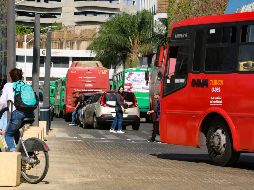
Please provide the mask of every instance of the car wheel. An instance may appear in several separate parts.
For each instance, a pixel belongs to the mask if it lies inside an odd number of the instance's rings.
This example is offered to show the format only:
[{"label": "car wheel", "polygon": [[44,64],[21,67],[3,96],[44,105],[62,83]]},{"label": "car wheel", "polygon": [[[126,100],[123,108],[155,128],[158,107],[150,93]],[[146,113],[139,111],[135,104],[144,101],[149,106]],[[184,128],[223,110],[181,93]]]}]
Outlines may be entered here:
[{"label": "car wheel", "polygon": [[93,128],[95,129],[99,129],[100,128],[100,124],[99,126],[96,116],[97,115],[94,115],[93,120]]},{"label": "car wheel", "polygon": [[217,118],[212,121],[208,130],[207,137],[207,147],[209,156],[215,165],[224,166],[228,166],[232,165],[237,162],[240,156],[240,153],[234,151],[233,147],[233,143],[230,130],[229,129],[227,123],[223,120],[219,118]]},{"label": "car wheel", "polygon": [[140,124],[141,123],[135,123],[133,124],[132,125],[132,129],[135,130],[139,130]]}]

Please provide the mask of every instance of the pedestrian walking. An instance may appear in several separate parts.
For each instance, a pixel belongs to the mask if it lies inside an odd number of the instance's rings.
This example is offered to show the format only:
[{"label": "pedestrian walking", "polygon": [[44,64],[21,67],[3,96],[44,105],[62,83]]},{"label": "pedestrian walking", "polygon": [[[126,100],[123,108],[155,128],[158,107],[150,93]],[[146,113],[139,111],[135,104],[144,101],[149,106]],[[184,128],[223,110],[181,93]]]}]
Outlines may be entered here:
[{"label": "pedestrian walking", "polygon": [[78,112],[81,105],[82,99],[83,98],[79,96],[79,92],[76,92],[76,99],[74,103],[75,107],[73,112],[72,115],[72,122],[68,125],[73,126],[77,126]]},{"label": "pedestrian walking", "polygon": [[[124,98],[123,94],[124,92],[124,88],[121,86],[120,86],[117,94],[116,95],[116,105],[115,107],[116,115],[113,122],[111,127],[110,132],[115,133],[122,133],[122,134],[126,132],[122,131],[123,114],[125,112],[124,105]],[[116,128],[117,126],[117,131],[115,130]]]},{"label": "pedestrian walking", "polygon": [[156,102],[155,103],[154,109],[147,112],[148,115],[153,114],[155,114],[155,119],[153,121],[153,130],[152,135],[150,139],[147,140],[150,142],[154,142],[157,134],[159,134],[159,125],[160,109],[160,93],[158,92],[154,92],[154,98]]}]

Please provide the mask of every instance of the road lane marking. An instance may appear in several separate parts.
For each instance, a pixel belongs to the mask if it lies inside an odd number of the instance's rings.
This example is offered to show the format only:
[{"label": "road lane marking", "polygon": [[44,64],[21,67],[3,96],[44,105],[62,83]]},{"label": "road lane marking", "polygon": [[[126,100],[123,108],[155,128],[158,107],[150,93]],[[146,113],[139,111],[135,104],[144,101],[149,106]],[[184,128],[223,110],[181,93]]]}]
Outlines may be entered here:
[{"label": "road lane marking", "polygon": [[55,137],[60,138],[72,138],[74,137],[70,137],[67,133],[61,132],[57,132],[55,135]]},{"label": "road lane marking", "polygon": [[97,130],[98,133],[102,135],[106,134],[105,133],[105,131],[99,130]]},{"label": "road lane marking", "polygon": [[87,134],[79,134],[79,136],[83,137],[81,138],[90,139],[95,139],[95,137],[91,135]]},{"label": "road lane marking", "polygon": [[149,135],[150,133],[146,131],[142,131],[142,133]]},{"label": "road lane marking", "polygon": [[129,138],[128,139],[140,141],[146,140],[146,139],[139,137],[135,135],[124,135]]},{"label": "road lane marking", "polygon": [[82,140],[66,140],[64,141],[71,142],[82,142]]},{"label": "road lane marking", "polygon": [[110,139],[113,140],[118,139],[122,139],[114,135],[103,135],[106,139]]}]

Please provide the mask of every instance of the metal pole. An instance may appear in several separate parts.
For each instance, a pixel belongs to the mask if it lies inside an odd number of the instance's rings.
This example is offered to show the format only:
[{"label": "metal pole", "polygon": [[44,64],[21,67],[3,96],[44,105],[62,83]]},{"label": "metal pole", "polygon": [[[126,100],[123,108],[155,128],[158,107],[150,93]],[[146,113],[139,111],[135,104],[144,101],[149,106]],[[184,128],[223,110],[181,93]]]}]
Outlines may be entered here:
[{"label": "metal pole", "polygon": [[[10,70],[16,67],[16,34],[15,15],[15,0],[8,0],[7,3],[7,72],[8,74]],[[8,81],[10,81],[9,75],[7,74]]]},{"label": "metal pole", "polygon": [[27,35],[24,35],[24,42],[25,48],[24,46],[25,51],[25,55],[24,60],[25,66],[24,64],[25,70],[23,76],[24,76],[24,80],[26,83],[27,75],[26,71],[27,73],[26,69],[27,55]]},{"label": "metal pole", "polygon": [[[32,84],[33,88],[39,98],[39,83],[40,65],[40,15],[36,13],[35,15],[34,30],[34,39],[33,56],[33,60],[32,77]],[[39,124],[39,110],[38,107],[35,111],[35,121],[34,123],[37,127]]]},{"label": "metal pole", "polygon": [[44,99],[43,106],[49,106],[49,102],[50,100],[49,96],[50,92],[49,94],[50,88],[50,69],[51,65],[50,67],[51,61],[51,33],[52,35],[51,31],[48,31],[47,33],[46,50],[46,58],[45,69],[44,86],[45,91],[44,92]]},{"label": "metal pole", "polygon": [[43,107],[40,111],[40,116],[41,120],[47,121],[47,134],[50,128],[51,120],[50,103],[50,76],[51,52],[51,31],[48,31],[47,35],[46,48],[46,54],[45,71],[44,83],[43,94],[44,99],[43,102]]}]

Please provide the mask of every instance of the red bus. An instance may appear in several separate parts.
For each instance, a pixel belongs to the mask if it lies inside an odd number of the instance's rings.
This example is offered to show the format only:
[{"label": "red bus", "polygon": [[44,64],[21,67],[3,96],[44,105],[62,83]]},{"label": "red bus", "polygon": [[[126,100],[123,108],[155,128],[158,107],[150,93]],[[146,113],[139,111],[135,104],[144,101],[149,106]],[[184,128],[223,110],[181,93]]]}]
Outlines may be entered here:
[{"label": "red bus", "polygon": [[78,61],[77,62],[73,62],[71,66],[68,70],[66,77],[66,94],[65,98],[64,115],[66,121],[70,121],[71,119],[71,115],[74,110],[74,102],[79,95],[86,93],[95,93],[101,91],[105,91],[109,90],[110,87],[109,82],[109,74],[108,69],[103,67],[100,61]]},{"label": "red bus", "polygon": [[160,137],[162,142],[174,144],[198,147],[202,145],[201,138],[206,137],[206,144],[209,156],[216,165],[226,166],[234,164],[238,159],[241,152],[254,152],[254,100],[253,96],[254,88],[253,82],[254,78],[254,12],[251,13],[243,13],[201,17],[184,20],[174,24],[171,30],[169,43],[170,47],[166,64],[165,72],[161,81],[162,86],[161,95]]}]

